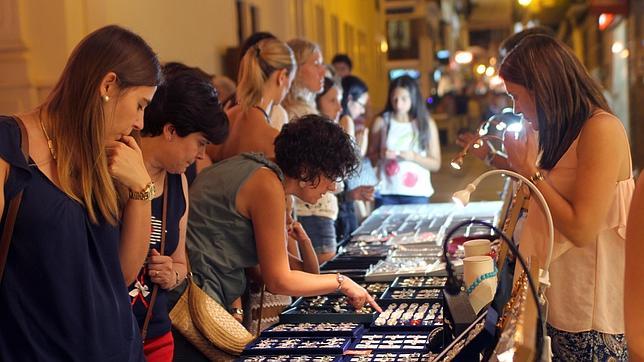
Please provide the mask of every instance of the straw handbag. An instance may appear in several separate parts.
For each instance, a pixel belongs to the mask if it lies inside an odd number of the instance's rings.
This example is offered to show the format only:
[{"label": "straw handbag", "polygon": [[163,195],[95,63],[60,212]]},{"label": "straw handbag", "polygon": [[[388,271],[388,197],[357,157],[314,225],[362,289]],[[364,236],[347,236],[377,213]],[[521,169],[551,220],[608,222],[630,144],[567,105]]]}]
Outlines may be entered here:
[{"label": "straw handbag", "polygon": [[[251,342],[254,338],[227,310],[214,300],[189,278],[187,287],[170,313],[170,318],[174,327],[199,350],[210,359],[219,361],[233,358],[231,355],[238,355],[242,352],[246,345]],[[190,267],[188,261],[189,274],[190,276]]]}]

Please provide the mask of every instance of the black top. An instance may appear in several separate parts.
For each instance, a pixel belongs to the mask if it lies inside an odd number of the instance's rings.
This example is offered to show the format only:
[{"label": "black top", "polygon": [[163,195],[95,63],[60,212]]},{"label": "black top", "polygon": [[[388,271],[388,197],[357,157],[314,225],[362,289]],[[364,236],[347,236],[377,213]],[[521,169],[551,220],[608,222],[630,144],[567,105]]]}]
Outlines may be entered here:
[{"label": "black top", "polygon": [[[3,216],[7,213],[8,201],[23,188],[24,193],[16,221],[3,279],[0,287],[0,361],[144,361],[140,333],[131,310],[118,255],[120,228],[105,222],[93,224],[83,206],[67,196],[46,177],[32,162],[28,165],[21,153],[19,128],[12,118],[1,116],[0,121],[0,157],[10,165],[10,173],[4,188],[5,194]],[[4,227],[4,217],[0,224],[0,233]]]},{"label": "black top", "polygon": [[[168,193],[167,197],[168,201],[166,225],[166,237],[163,255],[171,256],[177,248],[179,241],[179,222],[186,209],[186,204],[183,191],[181,174],[167,174],[166,180]],[[132,306],[140,328],[142,329],[152,295],[153,283],[148,274],[147,263],[139,273],[135,282],[129,287]],[[171,323],[168,313],[168,292],[160,287],[153,308],[146,339],[150,339],[164,335],[171,330]],[[150,247],[160,252],[161,232],[163,209],[163,195],[152,200],[152,230],[150,240]]]}]

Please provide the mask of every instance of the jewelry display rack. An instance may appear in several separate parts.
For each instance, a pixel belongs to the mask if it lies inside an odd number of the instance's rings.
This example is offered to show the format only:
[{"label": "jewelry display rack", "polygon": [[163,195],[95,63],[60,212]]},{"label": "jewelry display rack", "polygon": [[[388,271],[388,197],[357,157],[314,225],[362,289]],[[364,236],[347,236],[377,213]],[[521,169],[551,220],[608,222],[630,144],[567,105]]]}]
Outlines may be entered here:
[{"label": "jewelry display rack", "polygon": [[[525,201],[518,198],[518,191],[505,202],[473,202],[465,209],[455,209],[452,204],[404,205],[382,207],[370,216],[347,243],[340,248],[336,257],[321,268],[322,273],[351,271],[350,276],[377,297],[384,313],[377,313],[371,308],[356,312],[342,295],[332,294],[324,296],[299,298],[280,315],[280,323],[264,331],[258,339],[250,344],[238,361],[250,362],[287,361],[341,362],[404,361],[409,362],[458,360],[454,347],[470,345],[475,340],[480,344],[481,327],[477,324],[486,319],[487,310],[459,330],[455,329],[443,293],[447,279],[427,267],[440,269],[440,249],[437,245],[450,226],[471,219],[500,222],[506,232],[513,228]],[[519,356],[529,358],[535,353],[536,329],[535,304],[522,283],[516,286],[502,323],[498,323],[502,337],[496,345],[486,339],[488,350],[495,346],[494,353],[503,353],[514,348],[516,361]],[[490,231],[475,225],[461,231],[457,236],[463,239],[472,238]],[[465,330],[452,342],[453,334]],[[412,272],[416,266],[423,272]],[[453,263],[458,266],[460,259],[456,258]],[[380,278],[372,279],[380,272]]]}]

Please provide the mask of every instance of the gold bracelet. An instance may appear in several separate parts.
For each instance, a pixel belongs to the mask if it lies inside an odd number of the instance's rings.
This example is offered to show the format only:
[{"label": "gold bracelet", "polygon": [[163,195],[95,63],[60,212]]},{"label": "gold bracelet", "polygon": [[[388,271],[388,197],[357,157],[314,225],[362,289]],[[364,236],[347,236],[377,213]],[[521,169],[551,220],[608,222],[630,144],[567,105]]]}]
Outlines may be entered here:
[{"label": "gold bracelet", "polygon": [[529,181],[536,185],[537,182],[539,181],[543,181],[545,178],[540,172],[538,169],[530,178],[529,176]]}]

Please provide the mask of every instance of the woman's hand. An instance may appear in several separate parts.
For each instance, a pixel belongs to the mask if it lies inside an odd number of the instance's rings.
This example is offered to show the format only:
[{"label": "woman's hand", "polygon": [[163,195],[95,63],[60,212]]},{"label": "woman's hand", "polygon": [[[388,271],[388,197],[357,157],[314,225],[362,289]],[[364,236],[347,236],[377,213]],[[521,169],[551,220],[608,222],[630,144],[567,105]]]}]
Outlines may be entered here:
[{"label": "woman's hand", "polygon": [[377,312],[382,312],[382,308],[377,304],[372,296],[368,293],[366,289],[355,283],[354,281],[347,277],[344,277],[340,291],[349,298],[349,301],[356,310],[363,308],[367,304],[374,308]]},{"label": "woman's hand", "polygon": [[137,192],[143,190],[149,184],[151,179],[144,165],[141,149],[132,136],[124,136],[118,141],[111,141],[107,143],[106,150],[109,171],[112,177],[131,190]]},{"label": "woman's hand", "polygon": [[163,289],[169,289],[176,285],[177,281],[176,274],[173,268],[173,259],[169,256],[162,255],[155,249],[151,249],[150,255],[147,260],[148,273],[152,281]]},{"label": "woman's hand", "polygon": [[310,239],[308,235],[305,231],[301,224],[301,223],[296,221],[292,223],[290,228],[288,230],[288,235],[292,238],[299,242],[310,241]]},{"label": "woman's hand", "polygon": [[386,151],[385,149],[385,158],[388,159],[397,159],[398,155],[399,157],[399,152],[397,151],[387,149]]},{"label": "woman's hand", "polygon": [[513,170],[526,177],[530,177],[536,173],[537,169],[536,165],[538,152],[538,145],[537,132],[532,128],[528,122],[524,122],[523,131],[517,134],[513,132],[506,132],[503,142],[508,156],[508,161]]},{"label": "woman's hand", "polygon": [[349,197],[351,200],[368,201],[373,201],[374,197],[375,187],[373,186],[363,185],[349,191]]}]

